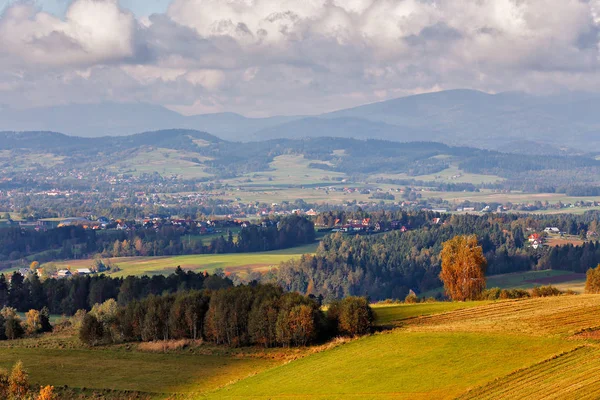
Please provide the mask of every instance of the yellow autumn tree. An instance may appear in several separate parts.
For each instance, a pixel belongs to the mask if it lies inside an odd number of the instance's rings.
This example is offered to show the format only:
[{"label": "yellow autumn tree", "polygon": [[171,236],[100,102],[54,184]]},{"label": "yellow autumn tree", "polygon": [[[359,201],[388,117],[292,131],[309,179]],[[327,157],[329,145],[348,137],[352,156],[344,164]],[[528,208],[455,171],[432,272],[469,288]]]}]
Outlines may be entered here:
[{"label": "yellow autumn tree", "polygon": [[18,399],[24,398],[27,394],[29,390],[28,374],[26,372],[21,361],[18,361],[14,366],[12,370],[11,374],[9,378],[9,393],[13,398]]},{"label": "yellow autumn tree", "polygon": [[41,387],[41,388],[36,400],[57,400],[58,398],[56,394],[55,395],[54,387],[49,385],[47,386]]},{"label": "yellow autumn tree", "polygon": [[32,262],[31,262],[30,266],[30,270],[34,272],[38,269],[40,264],[39,263],[38,261],[34,261]]},{"label": "yellow autumn tree", "polygon": [[585,292],[589,294],[596,294],[600,293],[600,264],[595,268],[591,268],[587,271],[586,278]]},{"label": "yellow autumn tree", "polygon": [[468,236],[457,236],[443,243],[443,248],[441,253],[442,267],[440,278],[444,284],[445,291],[448,297],[455,301],[476,300],[486,287],[485,272],[487,265],[487,261],[483,254],[482,246],[480,246],[476,235],[470,235]]},{"label": "yellow autumn tree", "polygon": [[31,335],[32,334],[39,332],[41,329],[41,319],[40,312],[36,310],[32,309],[33,310],[29,310],[26,314],[26,327],[27,333]]}]

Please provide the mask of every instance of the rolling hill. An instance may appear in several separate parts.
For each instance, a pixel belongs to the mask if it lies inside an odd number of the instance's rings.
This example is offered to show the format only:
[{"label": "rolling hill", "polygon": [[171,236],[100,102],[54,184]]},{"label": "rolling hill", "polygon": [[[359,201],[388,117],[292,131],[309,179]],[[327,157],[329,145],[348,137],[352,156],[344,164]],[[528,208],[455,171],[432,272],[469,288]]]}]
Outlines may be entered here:
[{"label": "rolling hill", "polygon": [[596,326],[600,297],[586,295],[474,304],[453,311],[453,307],[432,309],[430,304],[386,306],[375,311],[385,310],[386,323],[395,322],[398,327],[394,330],[361,338],[346,344],[265,371],[227,386],[210,394],[206,398],[233,399],[243,398],[260,399],[295,398],[300,399],[430,399],[529,398],[596,398],[600,387],[597,379],[592,378],[598,371],[599,347],[595,340],[575,340],[583,329]]},{"label": "rolling hill", "polygon": [[110,345],[90,349],[82,345],[70,330],[8,342],[0,342],[0,367],[8,368],[18,360],[23,360],[33,382],[87,393],[130,396],[143,399],[290,399],[534,399],[596,399],[600,393],[599,368],[600,352],[597,320],[600,316],[600,295],[577,295],[500,301],[375,305],[376,324],[381,330],[371,335],[303,348],[224,348],[205,343],[189,343],[185,346],[162,347],[165,343]]},{"label": "rolling hill", "polygon": [[[416,138],[421,139],[423,135],[415,131],[405,142],[337,137],[308,137],[301,139],[274,139],[250,142],[237,142],[227,141],[205,132],[186,129],[173,129],[141,133],[127,136],[109,136],[90,138],[68,136],[60,133],[40,131],[26,132],[0,132],[0,171],[17,182],[21,179],[23,169],[40,173],[74,169],[88,171],[94,168],[106,168],[116,174],[154,174],[177,179],[242,178],[256,179],[255,173],[272,173],[270,184],[290,184],[284,175],[276,174],[278,161],[284,156],[297,161],[295,165],[287,164],[287,170],[302,167],[308,177],[310,171],[321,177],[330,175],[341,181],[345,176],[364,177],[401,184],[412,179],[433,182],[460,183],[495,182],[505,179],[517,190],[538,190],[530,182],[542,183],[553,186],[552,191],[574,185],[585,185],[593,190],[599,183],[600,161],[591,153],[575,155],[553,154],[527,155],[504,153],[468,147],[450,146],[439,142],[407,141]],[[348,127],[364,124],[359,120],[345,119],[350,124],[346,125],[334,121],[333,126]],[[275,175],[285,178],[277,183],[271,181]],[[302,120],[288,123],[302,128]],[[382,129],[389,129],[388,125],[381,123]],[[339,130],[335,134],[341,135],[343,131]]]}]

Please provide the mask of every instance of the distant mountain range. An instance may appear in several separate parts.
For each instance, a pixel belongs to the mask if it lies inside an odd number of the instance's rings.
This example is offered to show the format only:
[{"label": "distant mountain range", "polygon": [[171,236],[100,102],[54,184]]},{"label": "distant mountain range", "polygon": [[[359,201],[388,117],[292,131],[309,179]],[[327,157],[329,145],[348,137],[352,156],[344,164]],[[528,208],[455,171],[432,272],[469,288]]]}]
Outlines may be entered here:
[{"label": "distant mountain range", "polygon": [[184,116],[163,107],[145,104],[124,104],[112,103],[58,106],[17,111],[7,110],[0,111],[0,131],[57,131],[82,137],[119,136],[139,132],[166,129],[194,129],[208,132],[226,140],[235,141],[253,141],[278,138],[332,137],[371,138],[398,141],[423,140],[458,145],[522,152],[522,146],[527,146],[527,153],[558,154],[600,150],[600,94],[572,93],[563,95],[539,96],[510,92],[494,95],[472,90],[453,90],[405,97],[314,116],[279,116],[268,118],[248,118],[238,114],[226,113]]}]

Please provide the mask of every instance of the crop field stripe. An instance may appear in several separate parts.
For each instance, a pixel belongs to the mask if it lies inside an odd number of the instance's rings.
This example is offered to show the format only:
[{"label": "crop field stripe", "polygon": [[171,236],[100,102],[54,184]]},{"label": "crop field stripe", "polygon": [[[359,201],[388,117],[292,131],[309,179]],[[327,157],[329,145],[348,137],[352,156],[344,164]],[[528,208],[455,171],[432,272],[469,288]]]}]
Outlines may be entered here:
[{"label": "crop field stripe", "polygon": [[465,393],[458,399],[510,399],[514,398],[523,399],[537,399],[542,396],[549,399],[571,399],[597,398],[600,391],[600,350],[594,347],[582,346],[571,351],[549,359],[527,368],[516,371],[489,384]]},{"label": "crop field stripe", "polygon": [[442,329],[451,330],[483,331],[491,329],[500,331],[525,333],[533,335],[552,334],[564,335],[573,334],[584,328],[595,327],[600,316],[600,297],[582,295],[580,296],[566,296],[558,298],[545,298],[526,300],[508,300],[472,308],[459,310],[453,312],[418,318],[406,321],[412,330],[438,330]]}]

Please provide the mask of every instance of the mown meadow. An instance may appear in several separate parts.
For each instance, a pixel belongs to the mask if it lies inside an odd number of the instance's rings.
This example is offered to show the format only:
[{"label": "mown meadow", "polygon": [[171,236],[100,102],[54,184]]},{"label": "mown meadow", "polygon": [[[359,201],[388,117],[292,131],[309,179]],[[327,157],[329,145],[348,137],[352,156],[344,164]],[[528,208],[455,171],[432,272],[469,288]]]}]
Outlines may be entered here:
[{"label": "mown meadow", "polygon": [[68,334],[59,332],[45,335],[40,338],[5,342],[0,349],[0,367],[7,368],[17,360],[23,360],[33,382],[78,388],[140,391],[152,398],[166,398],[172,393],[183,399],[276,399],[280,398],[365,399],[539,398],[553,394],[558,398],[593,398],[600,388],[596,379],[600,354],[597,329],[600,318],[600,295],[574,295],[519,300],[374,305],[377,328],[375,334],[304,348],[278,348],[265,350],[257,348],[232,349],[200,343],[187,343],[162,347],[163,343],[102,346],[90,350]]},{"label": "mown meadow", "polygon": [[[220,254],[207,254],[159,257],[119,257],[109,259],[111,263],[117,266],[120,270],[112,274],[113,277],[124,277],[130,275],[136,276],[161,274],[166,275],[174,272],[177,266],[187,270],[212,273],[218,269],[222,269],[226,272],[235,272],[242,275],[249,271],[264,271],[278,266],[282,262],[297,258],[304,254],[311,254],[315,252],[318,244],[313,244],[286,249],[267,252]],[[51,263],[60,268],[70,267],[71,269],[88,268],[93,265],[94,260],[88,259],[84,260],[73,260]]]}]

